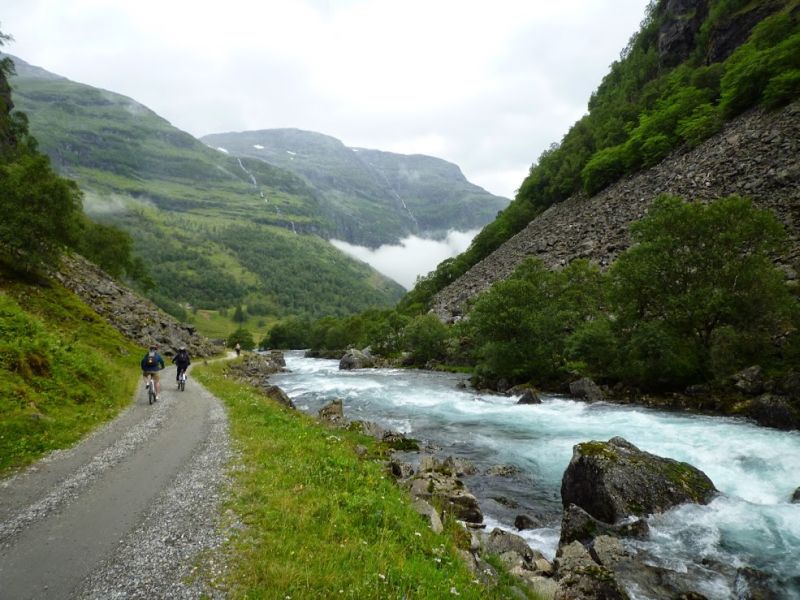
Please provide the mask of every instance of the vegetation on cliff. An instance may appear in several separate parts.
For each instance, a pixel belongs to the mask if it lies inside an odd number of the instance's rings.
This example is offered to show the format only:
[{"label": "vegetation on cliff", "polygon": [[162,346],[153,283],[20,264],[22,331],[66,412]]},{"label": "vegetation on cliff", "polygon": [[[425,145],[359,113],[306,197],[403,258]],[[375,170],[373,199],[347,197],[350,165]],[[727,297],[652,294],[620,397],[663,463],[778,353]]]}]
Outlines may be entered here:
[{"label": "vegetation on cliff", "polygon": [[[686,14],[671,14],[667,0],[652,0],[642,24],[589,101],[587,114],[572,126],[561,141],[543,152],[522,184],[514,201],[476,237],[469,249],[460,256],[443,262],[407,295],[402,305],[426,309],[432,296],[517,233],[546,208],[582,191],[592,195],[626,175],[654,165],[678,148],[695,146],[721,129],[725,121],[754,106],[781,107],[800,96],[800,5],[796,0],[777,0],[773,2],[749,2],[745,0],[716,0],[689,3]],[[683,43],[677,49],[664,44],[665,35],[676,28]],[[747,40],[737,47],[736,37]]]}]

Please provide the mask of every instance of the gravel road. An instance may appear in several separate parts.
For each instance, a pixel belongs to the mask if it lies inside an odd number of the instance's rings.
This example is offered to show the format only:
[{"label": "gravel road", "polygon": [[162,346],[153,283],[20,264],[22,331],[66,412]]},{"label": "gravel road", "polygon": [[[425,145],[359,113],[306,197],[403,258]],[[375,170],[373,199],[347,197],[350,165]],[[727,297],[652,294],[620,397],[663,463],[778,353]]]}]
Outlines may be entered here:
[{"label": "gravel road", "polygon": [[162,399],[150,407],[142,385],[132,405],[111,422],[69,450],[55,453],[18,475],[0,482],[0,599],[173,598],[221,597],[221,593],[209,585],[219,567],[214,562],[226,534],[219,515],[230,451],[226,416],[221,403],[190,376],[184,393],[174,389],[175,367],[162,371]]}]

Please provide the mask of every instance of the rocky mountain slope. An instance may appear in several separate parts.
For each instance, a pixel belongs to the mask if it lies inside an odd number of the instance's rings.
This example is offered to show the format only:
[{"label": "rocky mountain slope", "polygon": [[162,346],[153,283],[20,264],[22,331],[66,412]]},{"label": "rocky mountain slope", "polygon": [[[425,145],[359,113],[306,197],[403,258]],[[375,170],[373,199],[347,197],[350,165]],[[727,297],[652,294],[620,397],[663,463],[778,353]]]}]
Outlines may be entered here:
[{"label": "rocky mountain slope", "polygon": [[464,313],[467,302],[496,282],[506,278],[521,262],[530,257],[538,258],[551,268],[558,268],[577,258],[587,258],[606,268],[630,243],[628,225],[643,216],[652,202],[661,194],[677,195],[691,200],[706,201],[734,194],[750,197],[758,207],[772,209],[786,227],[790,238],[790,251],[779,259],[789,279],[797,279],[800,264],[800,114],[800,101],[777,112],[767,112],[757,109],[729,123],[723,131],[691,151],[678,151],[655,167],[620,181],[593,197],[578,193],[566,201],[552,206],[502,246],[436,295],[432,308],[442,319],[451,320]]},{"label": "rocky mountain slope", "polygon": [[334,224],[335,235],[352,243],[374,246],[395,241],[409,234],[434,235],[453,229],[466,230],[482,227],[493,219],[498,211],[508,205],[508,199],[493,195],[466,180],[458,166],[440,159],[423,155],[406,155],[345,146],[340,140],[323,134],[295,129],[272,129],[266,130],[212,134],[200,138],[211,147],[222,148],[236,156],[258,159],[287,170],[305,179],[324,199],[323,206],[327,216]]}]

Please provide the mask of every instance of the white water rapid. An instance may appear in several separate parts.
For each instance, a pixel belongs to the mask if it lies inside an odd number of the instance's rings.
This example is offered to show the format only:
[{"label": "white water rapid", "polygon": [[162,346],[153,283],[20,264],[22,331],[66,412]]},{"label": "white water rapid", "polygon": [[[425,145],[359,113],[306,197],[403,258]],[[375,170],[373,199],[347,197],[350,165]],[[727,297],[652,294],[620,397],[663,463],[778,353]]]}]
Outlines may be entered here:
[{"label": "white water rapid", "polygon": [[685,505],[649,519],[651,531],[648,539],[629,543],[647,556],[649,563],[674,571],[677,577],[693,577],[695,589],[712,600],[742,597],[736,575],[747,566],[765,575],[773,588],[783,591],[781,598],[800,599],[800,504],[790,504],[790,496],[800,484],[800,432],[784,432],[760,427],[739,419],[701,416],[603,403],[588,404],[545,394],[540,405],[515,405],[517,398],[479,393],[455,387],[464,376],[392,369],[338,371],[338,361],[303,358],[298,351],[285,355],[290,372],[270,379],[286,391],[300,409],[314,413],[332,398],[343,399],[346,418],[370,420],[437,447],[439,456],[451,455],[471,460],[482,474],[491,465],[508,464],[519,468],[518,477],[476,476],[464,480],[479,500],[489,528],[499,526],[514,532],[514,515],[527,514],[543,522],[539,529],[518,532],[532,545],[552,558],[558,541],[560,516],[560,481],[576,443],[621,436],[648,452],[690,463],[707,473],[722,494],[707,506]]}]

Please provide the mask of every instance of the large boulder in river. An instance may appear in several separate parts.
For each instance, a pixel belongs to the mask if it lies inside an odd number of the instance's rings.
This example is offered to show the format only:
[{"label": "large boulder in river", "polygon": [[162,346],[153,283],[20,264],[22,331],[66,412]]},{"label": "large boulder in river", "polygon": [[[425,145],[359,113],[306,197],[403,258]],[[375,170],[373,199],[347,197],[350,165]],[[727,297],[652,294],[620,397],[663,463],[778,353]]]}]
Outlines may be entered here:
[{"label": "large boulder in river", "polygon": [[593,380],[585,377],[570,383],[569,386],[570,394],[578,398],[584,399],[589,402],[601,401],[604,400],[604,395],[602,391]]},{"label": "large boulder in river", "polygon": [[786,397],[768,393],[760,396],[748,402],[745,412],[747,415],[761,425],[784,430],[800,429],[800,410],[793,407],[791,402]]},{"label": "large boulder in river", "polygon": [[711,480],[702,472],[689,464],[658,456],[642,451],[622,437],[615,437],[607,442],[593,441],[579,444],[574,447],[572,458],[562,478],[561,492],[562,502],[565,508],[572,504],[580,507],[593,517],[607,523],[613,523],[632,515],[641,516],[665,511],[674,506],[684,503],[695,503],[706,504],[718,493]]},{"label": "large boulder in river", "polygon": [[344,355],[340,360],[339,367],[340,370],[349,370],[367,368],[373,367],[375,363],[373,357],[369,354],[363,351],[351,348]]}]

